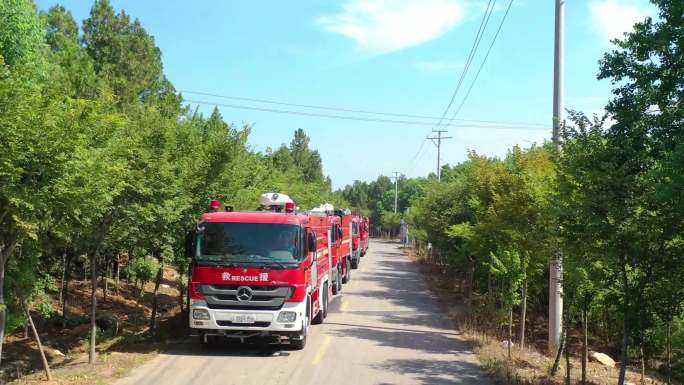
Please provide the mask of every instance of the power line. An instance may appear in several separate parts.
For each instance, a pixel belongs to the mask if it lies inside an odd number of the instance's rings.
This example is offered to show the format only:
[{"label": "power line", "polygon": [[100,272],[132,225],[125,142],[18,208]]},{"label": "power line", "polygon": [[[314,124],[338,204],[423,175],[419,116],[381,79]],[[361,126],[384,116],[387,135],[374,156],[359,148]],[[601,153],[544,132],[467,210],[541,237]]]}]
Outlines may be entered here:
[{"label": "power line", "polygon": [[[369,114],[383,116],[390,116],[408,118],[436,120],[441,119],[436,116],[421,115],[374,111],[360,109],[356,109],[307,104],[302,104],[286,102],[268,99],[243,97],[239,96],[221,95],[219,94],[187,90],[179,90],[180,92],[190,94],[214,97],[231,100],[236,100],[253,102],[285,106],[307,108],[334,111],[354,113]],[[546,125],[539,123],[513,122],[507,121],[480,120],[474,119],[454,119],[461,122],[484,123],[506,125],[536,126],[548,128]]]},{"label": "power line", "polygon": [[409,164],[409,168],[408,169],[404,174],[406,175],[410,175],[415,168],[415,167],[422,158],[421,156],[423,155],[424,151],[423,151],[425,143],[429,140],[426,136],[422,142],[418,150],[411,160]]},{"label": "power line", "polygon": [[[249,110],[274,113],[295,115],[300,116],[317,117],[347,120],[397,124],[427,126],[433,126],[433,124],[428,122],[388,119],[329,114],[290,110],[277,109],[252,106],[229,104],[197,100],[192,100],[186,99],[185,102],[198,104],[219,106],[236,109]],[[520,130],[548,130],[547,127],[511,126],[490,125],[476,124],[451,124],[442,126],[446,127],[479,128],[499,129]]]},{"label": "power line", "polygon": [[[445,130],[434,130],[433,132],[437,133],[437,137],[430,137],[426,138],[429,139],[433,141],[437,148],[437,175],[438,181],[441,181],[441,168],[440,164],[441,160],[440,158],[441,154],[441,144],[442,140],[450,139],[453,137],[444,137],[443,138],[442,133],[448,132]],[[436,138],[437,142],[434,141]]]},{"label": "power line", "polygon": [[513,2],[513,0],[510,0],[497,30],[490,44],[483,60],[481,63],[479,68],[466,94],[457,109],[453,114],[449,121],[449,123],[453,122],[456,118],[457,115],[461,110],[472,90],[485,64],[495,42],[501,30]]},{"label": "power line", "polygon": [[411,160],[411,163],[413,163],[418,157],[422,150],[424,146],[424,145],[428,139],[427,137],[421,143],[421,144],[418,150],[414,156]]},{"label": "power line", "polygon": [[[434,132],[435,128],[450,126],[452,122],[451,120],[447,125],[443,125],[442,123],[449,111],[458,93],[479,45],[494,7],[496,0],[489,0],[474,40],[470,50],[465,64],[456,87],[452,94],[449,102],[436,125],[432,130]],[[426,139],[422,142],[418,151],[411,162],[415,165],[414,161],[422,151],[425,141],[432,138],[426,135]],[[437,169],[438,177],[439,179],[439,174],[440,150],[441,140],[439,139],[437,162],[438,164]],[[441,137],[441,132],[437,130],[439,137]]]},{"label": "power line", "polygon": [[436,126],[436,128],[440,127],[444,119],[448,113],[463,82],[471,64],[483,35],[494,7],[496,0],[489,0],[475,38],[471,47],[467,60],[456,87],[451,97],[449,102]]}]

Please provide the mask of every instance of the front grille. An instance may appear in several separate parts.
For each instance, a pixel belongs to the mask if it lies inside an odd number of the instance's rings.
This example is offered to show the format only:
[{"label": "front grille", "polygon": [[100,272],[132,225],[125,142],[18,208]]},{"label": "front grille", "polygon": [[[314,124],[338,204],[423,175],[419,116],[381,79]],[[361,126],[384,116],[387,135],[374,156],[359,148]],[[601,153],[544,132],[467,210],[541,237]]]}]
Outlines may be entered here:
[{"label": "front grille", "polygon": [[249,285],[229,284],[213,284],[212,287],[217,290],[236,290],[242,286],[249,286],[252,290],[263,291],[273,291],[278,290],[282,286],[275,286],[253,285]]},{"label": "front grille", "polygon": [[213,304],[207,303],[207,307],[210,309],[221,310],[280,310],[282,307],[282,305],[278,306],[259,306],[251,305],[247,306],[235,305],[225,305]]},{"label": "front grille", "polygon": [[[200,285],[199,289],[205,298],[208,307],[212,309],[259,310],[279,310],[283,305],[286,299],[291,295],[292,287],[282,286],[248,285],[226,284],[213,284],[211,285]],[[239,301],[237,295],[239,287],[249,287],[252,292],[252,296],[249,300]]]},{"label": "front grille", "polygon": [[217,321],[218,326],[239,327],[267,327],[272,323],[263,321],[262,322],[248,323],[235,323],[231,321]]}]

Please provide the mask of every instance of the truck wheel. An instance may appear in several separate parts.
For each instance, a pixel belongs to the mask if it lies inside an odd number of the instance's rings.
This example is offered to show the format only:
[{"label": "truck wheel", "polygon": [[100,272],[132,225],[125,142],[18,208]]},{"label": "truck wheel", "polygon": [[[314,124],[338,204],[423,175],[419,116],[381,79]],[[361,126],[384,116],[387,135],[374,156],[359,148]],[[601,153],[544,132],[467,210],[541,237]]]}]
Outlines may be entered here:
[{"label": "truck wheel", "polygon": [[351,269],[349,260],[348,257],[345,261],[345,273],[343,277],[342,283],[346,283],[345,284],[349,282],[351,278]]},{"label": "truck wheel", "polygon": [[341,289],[341,281],[342,277],[341,274],[341,270],[338,265],[338,267],[336,270],[336,275],[334,281],[333,280],[332,293],[333,295],[337,295]]},{"label": "truck wheel", "polygon": [[293,350],[303,350],[306,345],[308,333],[309,326],[308,317],[303,320],[304,324],[301,331],[299,335],[296,339],[294,338],[290,338],[290,348]]},{"label": "truck wheel", "polygon": [[343,269],[341,265],[338,267],[338,271],[336,285],[335,284],[336,290],[336,294],[342,291],[343,285],[342,287],[343,279],[343,273],[342,275]]},{"label": "truck wheel", "polygon": [[328,297],[328,286],[326,282],[322,288],[323,290],[321,294],[322,296],[322,303],[321,308],[316,316],[312,321],[312,324],[322,324],[327,315]]}]

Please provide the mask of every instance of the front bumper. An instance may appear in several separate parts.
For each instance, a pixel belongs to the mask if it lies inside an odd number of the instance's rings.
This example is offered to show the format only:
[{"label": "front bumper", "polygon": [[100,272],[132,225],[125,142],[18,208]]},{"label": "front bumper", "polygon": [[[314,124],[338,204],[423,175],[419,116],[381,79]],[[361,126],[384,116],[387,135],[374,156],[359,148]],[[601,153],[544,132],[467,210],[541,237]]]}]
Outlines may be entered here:
[{"label": "front bumper", "polygon": [[[286,302],[280,310],[244,310],[222,309],[209,309],[204,301],[196,301],[190,305],[189,318],[189,324],[191,329],[196,329],[220,331],[221,333],[247,331],[273,333],[278,334],[282,332],[294,332],[302,330],[303,322],[306,315],[306,302],[290,303]],[[278,322],[278,315],[285,311],[297,313],[294,322]],[[253,316],[256,321],[252,324],[235,324],[233,321],[240,316]],[[209,319],[194,319],[193,314],[195,309],[204,309],[209,315]]]}]

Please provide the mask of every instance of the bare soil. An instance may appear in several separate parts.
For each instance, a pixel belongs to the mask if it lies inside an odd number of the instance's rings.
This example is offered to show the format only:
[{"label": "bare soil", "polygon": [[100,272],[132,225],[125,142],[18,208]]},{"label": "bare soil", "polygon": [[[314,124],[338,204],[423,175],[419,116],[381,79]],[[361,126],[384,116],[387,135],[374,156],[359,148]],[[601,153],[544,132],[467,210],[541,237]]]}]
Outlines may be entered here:
[{"label": "bare soil", "polygon": [[117,291],[113,280],[109,280],[106,301],[103,295],[103,282],[100,281],[97,293],[98,307],[98,317],[105,314],[108,318],[118,320],[118,330],[98,330],[98,356],[96,365],[89,365],[87,352],[90,332],[89,315],[91,288],[89,281],[70,280],[67,301],[67,327],[62,329],[62,316],[57,293],[50,295],[51,306],[59,311],[47,320],[36,313],[32,314],[52,370],[53,382],[46,382],[38,349],[31,333],[26,339],[21,329],[5,337],[0,385],[14,379],[10,384],[58,384],[63,385],[106,384],[126,374],[128,370],[152,358],[168,340],[184,335],[186,331],[184,319],[180,313],[178,279],[178,274],[174,269],[166,267],[158,293],[158,331],[154,337],[150,336],[149,327],[154,286],[154,282],[145,283],[142,299],[139,304],[140,288],[126,282],[120,282]]}]

